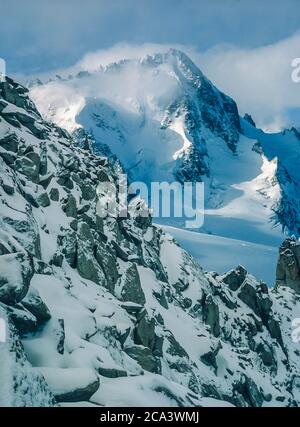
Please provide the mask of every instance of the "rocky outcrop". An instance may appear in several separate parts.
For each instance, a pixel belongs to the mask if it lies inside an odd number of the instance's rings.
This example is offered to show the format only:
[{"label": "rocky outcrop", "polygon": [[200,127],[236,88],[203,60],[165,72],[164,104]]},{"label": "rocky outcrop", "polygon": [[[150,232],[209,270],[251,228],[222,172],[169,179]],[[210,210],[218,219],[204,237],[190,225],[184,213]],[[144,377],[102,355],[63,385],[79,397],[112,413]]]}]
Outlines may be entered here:
[{"label": "rocky outcrop", "polygon": [[152,354],[150,349],[146,347],[139,345],[134,345],[130,347],[126,347],[124,350],[132,359],[136,360],[141,367],[147,371],[150,372],[154,373],[159,374],[161,370],[160,361],[159,359],[155,358]]},{"label": "rocky outcrop", "polygon": [[[193,258],[182,249],[171,236],[152,224],[150,215],[141,219],[131,211],[125,219],[110,214],[103,218],[97,214],[97,201],[113,202],[101,186],[108,180],[115,186],[122,171],[119,163],[91,153],[86,145],[78,148],[66,132],[42,120],[26,98],[15,102],[26,107],[23,114],[34,118],[34,123],[16,114],[5,116],[5,105],[0,114],[0,152],[9,156],[0,156],[1,177],[0,185],[0,308],[10,328],[10,341],[14,343],[0,367],[0,400],[2,387],[8,384],[17,391],[17,398],[5,403],[11,406],[49,406],[59,402],[91,401],[99,404],[113,395],[116,404],[125,385],[131,384],[133,396],[141,396],[141,403],[147,406],[149,393],[160,393],[159,402],[178,405],[184,402],[197,406],[211,405],[214,399],[240,406],[292,406],[300,403],[297,383],[300,355],[291,344],[291,320],[296,317],[299,304],[294,284],[297,243],[290,243],[288,248],[293,254],[293,263],[281,262],[283,283],[272,292],[240,266],[225,274],[205,273]],[[26,97],[26,92],[8,80],[5,95],[9,100]],[[6,369],[11,360],[17,361],[18,375]],[[3,98],[13,112],[16,106]]]},{"label": "rocky outcrop", "polygon": [[100,384],[99,379],[93,370],[81,368],[66,369],[54,368],[37,368],[36,371],[41,373],[46,380],[57,402],[75,402],[88,401],[98,389]]},{"label": "rocky outcrop", "polygon": [[279,252],[279,257],[277,265],[276,274],[276,287],[286,286],[294,290],[298,294],[300,294],[300,243],[296,239],[292,237],[285,240],[280,247]]},{"label": "rocky outcrop", "polygon": [[226,273],[226,274],[222,276],[222,281],[227,284],[232,291],[235,291],[240,288],[240,287],[243,283],[246,277],[247,273],[247,272],[243,266],[238,266],[237,268],[230,271]]},{"label": "rocky outcrop", "polygon": [[121,279],[120,287],[121,297],[123,301],[130,301],[139,304],[143,305],[146,301],[143,289],[142,290],[139,274],[137,269],[136,264],[132,263],[133,264],[129,264],[124,276]]},{"label": "rocky outcrop", "polygon": [[0,301],[8,305],[14,305],[22,300],[26,295],[28,291],[32,277],[34,273],[33,268],[33,262],[31,257],[27,254],[23,252],[19,252],[17,253],[0,255]]},{"label": "rocky outcrop", "polygon": [[[6,338],[5,342],[0,341],[0,358],[1,362],[0,371],[0,407],[5,407],[9,406],[18,407],[49,407],[57,405],[55,399],[47,383],[42,375],[34,370],[29,362],[17,329],[4,307],[0,306],[0,317],[1,321],[5,321],[6,327]],[[4,326],[1,323],[1,328]]]},{"label": "rocky outcrop", "polygon": [[218,306],[214,300],[213,299],[212,295],[207,295],[209,296],[206,296],[203,302],[203,318],[204,322],[210,326],[211,331],[215,337],[219,336],[220,332],[219,315],[219,310]]}]

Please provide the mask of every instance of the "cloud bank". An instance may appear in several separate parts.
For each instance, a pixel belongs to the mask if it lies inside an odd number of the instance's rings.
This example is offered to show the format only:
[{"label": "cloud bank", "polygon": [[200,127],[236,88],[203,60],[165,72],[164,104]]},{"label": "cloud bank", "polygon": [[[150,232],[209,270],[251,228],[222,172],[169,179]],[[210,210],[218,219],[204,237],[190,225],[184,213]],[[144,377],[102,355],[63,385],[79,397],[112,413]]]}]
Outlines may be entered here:
[{"label": "cloud bank", "polygon": [[108,47],[120,42],[125,42],[133,44],[158,43],[192,45],[199,51],[203,51],[221,43],[227,43],[242,47],[252,48],[277,42],[289,36],[299,28],[300,10],[298,0],[212,0],[92,0],[16,0],[1,0],[0,55],[6,59],[10,73],[27,73],[40,72],[69,66],[79,60],[86,52]]},{"label": "cloud bank", "polygon": [[221,89],[237,101],[241,113],[250,112],[260,126],[271,130],[300,123],[300,85],[291,81],[291,60],[300,56],[300,36],[296,32],[300,27],[300,9],[298,0],[254,0],[250,2],[238,0],[162,0],[86,0],[83,4],[82,0],[14,0],[13,8],[11,1],[1,0],[0,54],[6,61],[8,74],[20,79],[20,75],[55,74],[56,70],[70,69],[74,63],[80,69],[95,67],[100,59],[103,64],[123,58],[143,55],[146,51],[161,50],[173,45],[179,47],[191,56],[204,73]]},{"label": "cloud bank", "polygon": [[242,115],[246,112],[251,113],[258,126],[268,131],[276,131],[285,127],[300,126],[300,83],[295,83],[292,79],[293,69],[291,65],[293,59],[300,56],[300,32],[282,41],[259,48],[240,48],[230,45],[220,45],[201,53],[193,47],[184,45],[158,44],[138,44],[119,43],[110,48],[88,53],[72,67],[65,69],[58,70],[59,74],[65,75],[76,73],[81,70],[94,71],[98,68],[123,59],[132,59],[159,52],[166,52],[171,46],[185,51],[204,73],[221,90],[235,99]]},{"label": "cloud bank", "polygon": [[247,112],[251,113],[258,124],[268,130],[275,131],[280,128],[294,125],[300,127],[300,83],[296,83],[292,78],[293,67],[292,62],[294,58],[300,57],[300,32],[295,35],[277,43],[255,49],[244,49],[220,46],[203,54],[195,54],[194,59],[201,68],[216,85],[235,99],[242,113]]}]

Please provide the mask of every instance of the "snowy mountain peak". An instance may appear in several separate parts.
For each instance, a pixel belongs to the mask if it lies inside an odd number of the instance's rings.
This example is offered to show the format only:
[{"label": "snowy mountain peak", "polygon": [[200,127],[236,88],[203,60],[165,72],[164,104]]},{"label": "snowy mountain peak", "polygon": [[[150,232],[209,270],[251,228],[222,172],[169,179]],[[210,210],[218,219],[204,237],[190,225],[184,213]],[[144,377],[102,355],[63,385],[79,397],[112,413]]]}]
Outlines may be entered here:
[{"label": "snowy mountain peak", "polygon": [[[235,102],[216,88],[187,55],[175,48],[165,52],[151,53],[140,58],[120,60],[104,67],[95,66],[93,70],[82,70],[78,75],[68,79],[60,78],[42,85],[32,86],[30,93],[44,117],[72,133],[82,129],[89,134],[95,148],[110,153],[118,158],[132,180],[147,182],[155,181],[206,182],[206,216],[203,232],[244,240],[246,236],[256,243],[277,245],[283,237],[280,227],[274,229],[274,225],[282,225],[284,230],[299,235],[300,217],[298,200],[300,179],[297,168],[293,167],[299,156],[299,140],[297,131],[292,130],[275,134],[266,134],[253,126],[254,122],[249,115],[241,119]],[[271,162],[278,157],[278,168],[275,179],[264,172],[267,162]],[[239,220],[240,227],[228,227],[228,221]],[[261,172],[266,182],[261,179]]]},{"label": "snowy mountain peak", "polygon": [[[105,142],[136,179],[148,181],[155,175],[157,179],[173,180],[175,175],[178,179],[187,178],[192,181],[201,180],[202,175],[209,175],[209,165],[205,157],[207,150],[205,141],[209,135],[222,139],[232,152],[236,151],[240,130],[240,124],[237,108],[234,101],[219,91],[202,73],[184,53],[171,48],[168,52],[148,55],[136,60],[122,60],[91,72],[83,72],[71,79],[61,79],[31,88],[31,95],[45,116],[71,132],[80,127],[93,134],[96,141]],[[188,168],[189,158],[194,164],[194,168]]]}]

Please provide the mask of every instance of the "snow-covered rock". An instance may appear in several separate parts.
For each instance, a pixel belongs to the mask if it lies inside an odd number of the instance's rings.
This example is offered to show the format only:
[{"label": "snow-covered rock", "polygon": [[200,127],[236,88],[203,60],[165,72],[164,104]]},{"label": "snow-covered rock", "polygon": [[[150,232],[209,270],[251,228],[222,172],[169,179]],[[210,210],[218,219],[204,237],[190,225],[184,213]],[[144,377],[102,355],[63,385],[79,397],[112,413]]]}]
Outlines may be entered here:
[{"label": "snow-covered rock", "polygon": [[[5,267],[2,272],[5,294],[11,288],[17,297],[1,300],[1,315],[11,331],[8,343],[0,343],[0,386],[5,406],[55,405],[53,394],[61,401],[88,399],[94,405],[195,406],[216,406],[232,404],[238,406],[298,406],[300,401],[298,382],[300,376],[298,344],[291,339],[293,318],[300,318],[300,301],[293,289],[281,286],[271,291],[241,267],[227,274],[205,273],[195,260],[177,244],[173,237],[151,223],[151,218],[136,218],[133,213],[126,218],[98,217],[96,209],[98,198],[109,196],[96,191],[98,184],[107,178],[115,184],[122,169],[119,162],[91,152],[88,144],[83,148],[78,147],[67,132],[41,118],[21,86],[9,79],[1,86],[0,139],[1,152],[6,153],[0,156],[1,179],[0,190],[0,264]],[[6,259],[17,259],[21,252],[25,262],[13,262],[10,269]],[[29,276],[22,276],[22,268],[27,268],[27,258],[32,269]],[[12,363],[18,371],[18,375],[10,368]]]},{"label": "snow-covered rock", "polygon": [[280,247],[279,256],[276,273],[276,287],[284,286],[292,289],[298,294],[300,294],[300,242],[292,237],[284,241]]},{"label": "snow-covered rock", "polygon": [[33,263],[31,258],[27,253],[17,252],[12,254],[5,254],[0,256],[0,301],[8,305],[14,305],[23,299],[27,294],[30,284],[31,279],[34,273],[33,270]]},{"label": "snow-covered rock", "polygon": [[36,371],[41,373],[46,380],[54,395],[56,400],[59,402],[75,402],[88,401],[99,388],[99,378],[93,370],[86,368],[71,368],[67,369],[61,368],[36,368]]},{"label": "snow-covered rock", "polygon": [[1,320],[5,320],[6,326],[5,337],[5,341],[0,343],[0,407],[8,407],[12,406],[21,407],[37,407],[42,406],[47,407],[55,405],[55,399],[50,389],[43,376],[33,369],[27,358],[17,330],[12,322],[7,315],[5,308],[0,305],[0,316]]}]

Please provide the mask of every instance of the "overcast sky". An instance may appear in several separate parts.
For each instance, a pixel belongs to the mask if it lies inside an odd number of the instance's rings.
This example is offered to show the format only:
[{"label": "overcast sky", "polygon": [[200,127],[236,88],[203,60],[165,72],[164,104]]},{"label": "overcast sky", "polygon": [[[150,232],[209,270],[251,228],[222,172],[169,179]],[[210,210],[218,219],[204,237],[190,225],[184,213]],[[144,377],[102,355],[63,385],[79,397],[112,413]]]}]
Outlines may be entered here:
[{"label": "overcast sky", "polygon": [[[276,124],[291,119],[300,121],[297,110],[300,105],[300,84],[292,83],[290,77],[290,63],[294,56],[300,57],[300,0],[139,0],[1,0],[0,55],[6,60],[8,74],[12,75],[41,73],[69,67],[78,62],[89,52],[109,49],[117,43],[140,45],[147,43],[153,43],[169,45],[177,44],[190,53],[198,64],[214,82],[230,95],[234,96],[243,111],[249,109],[257,116],[269,106],[262,121],[267,122],[269,116],[275,117]],[[253,91],[257,90],[257,103]]]}]

